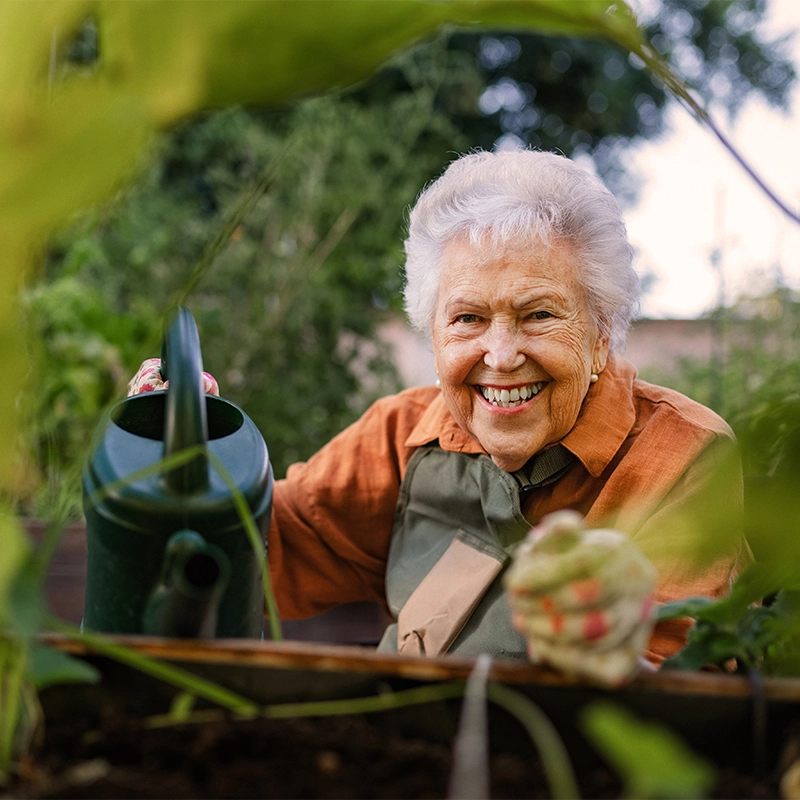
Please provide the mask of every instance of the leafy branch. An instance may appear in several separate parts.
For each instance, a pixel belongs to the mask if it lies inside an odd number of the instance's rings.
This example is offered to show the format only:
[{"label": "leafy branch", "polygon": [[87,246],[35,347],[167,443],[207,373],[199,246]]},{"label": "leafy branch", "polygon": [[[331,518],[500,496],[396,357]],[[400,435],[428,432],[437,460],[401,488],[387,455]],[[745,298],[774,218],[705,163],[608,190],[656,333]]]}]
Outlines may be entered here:
[{"label": "leafy branch", "polygon": [[689,618],[695,620],[688,633],[686,646],[663,663],[662,670],[677,669],[696,670],[710,665],[729,670],[733,661],[739,671],[760,671],[766,674],[785,675],[800,675],[800,591],[788,589],[778,591],[773,602],[767,605],[750,605],[742,610],[737,607],[735,586],[731,595],[716,601],[706,597],[693,597],[665,604],[657,610],[657,619],[661,621]]}]

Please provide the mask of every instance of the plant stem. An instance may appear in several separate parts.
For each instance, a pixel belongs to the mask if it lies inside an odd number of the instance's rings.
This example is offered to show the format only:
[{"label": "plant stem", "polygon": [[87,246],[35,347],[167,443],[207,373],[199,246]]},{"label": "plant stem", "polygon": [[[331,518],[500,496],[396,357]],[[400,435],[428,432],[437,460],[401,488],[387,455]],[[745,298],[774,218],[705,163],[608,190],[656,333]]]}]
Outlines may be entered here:
[{"label": "plant stem", "polygon": [[525,727],[540,755],[552,796],[556,800],[578,800],[580,794],[568,753],[557,731],[548,717],[531,701],[524,695],[496,682],[490,682],[487,687],[489,699],[514,716]]},{"label": "plant stem", "polygon": [[132,648],[111,641],[103,635],[82,631],[67,623],[55,618],[48,619],[51,628],[88,647],[92,650],[161,680],[180,689],[212,702],[235,713],[247,716],[258,716],[259,706],[250,700],[215,683],[204,679],[188,671],[143,654]]},{"label": "plant stem", "polygon": [[800,216],[783,201],[777,195],[757,173],[715,122],[708,111],[692,93],[688,85],[678,77],[657,51],[650,44],[640,43],[630,43],[630,50],[642,60],[696,119],[707,127],[725,149],[756,185],[780,211],[795,223],[800,225]]},{"label": "plant stem", "polygon": [[[127,648],[108,642],[101,636],[87,636],[63,624],[62,632],[88,644],[91,648],[138,668],[196,695],[210,700],[246,718],[278,719],[348,715],[375,713],[460,697],[464,696],[466,684],[462,681],[423,686],[397,692],[387,692],[366,697],[280,704],[261,707],[221,687],[169,666],[132,652]],[[487,698],[506,710],[524,726],[539,754],[554,800],[579,800],[580,793],[566,748],[551,721],[535,704],[522,694],[495,682],[486,684]],[[216,722],[228,718],[220,709],[186,711],[177,717],[172,712],[147,718],[144,724],[149,728]]]},{"label": "plant stem", "polygon": [[[269,719],[336,716],[375,713],[392,710],[404,707],[445,700],[463,696],[465,685],[461,680],[450,683],[419,687],[395,692],[388,692],[366,697],[324,701],[314,701],[264,706],[260,708],[254,716]],[[145,722],[146,726],[151,728],[166,727],[178,724],[199,724],[216,721],[221,721],[227,718],[224,712],[219,709],[209,709],[189,712],[177,722],[173,713],[151,716]]]},{"label": "plant stem", "polygon": [[[495,682],[489,682],[486,687],[488,699],[501,707],[517,719],[527,731],[540,756],[552,796],[556,800],[579,800],[580,794],[569,756],[559,735],[549,718],[532,702],[522,694]],[[277,719],[374,713],[464,696],[466,685],[462,680],[359,698],[279,704],[262,707],[253,715],[268,719]],[[194,711],[187,714],[177,723],[174,715],[167,714],[148,717],[146,727],[155,728],[183,724],[198,724],[222,720],[226,718],[222,712],[216,709]]]},{"label": "plant stem", "polygon": [[303,702],[268,706],[263,709],[261,715],[266,718],[281,718],[342,715],[364,713],[373,713],[463,696],[465,688],[463,680],[450,683],[419,687],[397,692],[389,692],[361,698],[351,698],[339,700]]},{"label": "plant stem", "polygon": [[6,781],[9,775],[14,758],[15,741],[20,720],[20,704],[23,678],[27,649],[27,640],[20,638],[4,638],[1,646],[3,651],[0,664],[0,781]]},{"label": "plant stem", "polygon": [[270,634],[273,641],[283,641],[281,624],[267,563],[266,554],[262,544],[262,539],[247,501],[223,464],[213,452],[209,451],[207,455],[211,464],[226,484],[231,493],[241,521],[244,527],[260,569],[265,602],[270,628]]},{"label": "plant stem", "polygon": [[95,490],[87,499],[87,506],[94,507],[116,492],[130,485],[160,473],[169,471],[191,461],[199,455],[204,454],[206,449],[204,444],[197,444],[183,449],[178,452],[171,454],[152,464],[135,471],[121,478]]}]

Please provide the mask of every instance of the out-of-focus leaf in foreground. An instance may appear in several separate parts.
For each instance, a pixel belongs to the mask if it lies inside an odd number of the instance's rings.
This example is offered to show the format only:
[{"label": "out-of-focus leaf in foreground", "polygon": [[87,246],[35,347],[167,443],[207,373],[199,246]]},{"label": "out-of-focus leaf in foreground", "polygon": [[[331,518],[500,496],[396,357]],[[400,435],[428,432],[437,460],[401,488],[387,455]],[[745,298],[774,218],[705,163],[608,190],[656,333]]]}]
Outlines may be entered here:
[{"label": "out-of-focus leaf in foreground", "polygon": [[[47,235],[75,212],[105,200],[123,183],[151,133],[201,109],[235,103],[281,104],[298,95],[353,83],[369,74],[396,49],[447,24],[499,26],[603,38],[634,52],[644,47],[636,22],[625,3],[602,0],[477,0],[473,2],[416,2],[409,0],[325,0],[257,2],[176,0],[169,3],[120,3],[107,0],[55,0],[33,3],[0,0],[0,240],[3,244],[0,268],[0,362],[7,377],[24,374],[23,340],[15,301],[20,283]],[[98,35],[98,59],[83,69],[63,69],[64,53],[77,30],[91,18]],[[0,441],[15,442],[15,392],[0,392]],[[0,465],[0,486],[13,493],[16,465],[10,456]]]},{"label": "out-of-focus leaf in foreground", "polygon": [[706,796],[716,781],[714,769],[692,751],[679,737],[666,727],[638,719],[622,708],[608,703],[597,703],[586,708],[582,715],[581,725],[596,748],[615,769],[623,780],[625,798],[701,798]]},{"label": "out-of-focus leaf in foreground", "polygon": [[31,548],[19,522],[12,514],[0,512],[0,631],[9,623],[9,615],[10,597],[19,571],[31,554]]}]

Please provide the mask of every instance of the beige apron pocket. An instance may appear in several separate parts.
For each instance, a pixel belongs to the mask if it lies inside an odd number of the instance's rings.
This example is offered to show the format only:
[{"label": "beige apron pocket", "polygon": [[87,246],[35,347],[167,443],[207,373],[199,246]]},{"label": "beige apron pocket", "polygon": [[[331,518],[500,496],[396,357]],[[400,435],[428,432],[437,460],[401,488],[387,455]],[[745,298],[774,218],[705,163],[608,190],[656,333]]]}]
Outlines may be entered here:
[{"label": "beige apron pocket", "polygon": [[475,549],[460,538],[456,538],[413,592],[398,614],[398,652],[404,655],[437,656],[446,652],[469,619],[479,602],[502,569],[504,561],[484,551]]}]

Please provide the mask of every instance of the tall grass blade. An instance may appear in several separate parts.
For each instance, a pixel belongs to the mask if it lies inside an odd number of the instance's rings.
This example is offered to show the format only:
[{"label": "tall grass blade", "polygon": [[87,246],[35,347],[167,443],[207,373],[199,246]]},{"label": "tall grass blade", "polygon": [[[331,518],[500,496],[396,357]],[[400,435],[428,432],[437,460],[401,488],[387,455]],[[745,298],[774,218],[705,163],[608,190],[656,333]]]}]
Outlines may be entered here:
[{"label": "tall grass blade", "polygon": [[496,682],[490,682],[487,687],[489,699],[497,704],[513,715],[525,727],[540,755],[552,796],[556,800],[578,800],[580,793],[569,756],[562,740],[553,724],[540,708],[521,693]]},{"label": "tall grass blade", "polygon": [[258,716],[259,706],[248,699],[213,682],[200,677],[190,672],[139,652],[135,649],[115,642],[103,635],[81,630],[60,620],[51,619],[50,624],[54,630],[83,645],[92,650],[161,680],[185,692],[214,703],[224,708],[244,716]]},{"label": "tall grass blade", "polygon": [[258,528],[246,499],[219,458],[209,450],[208,455],[209,462],[218,473],[232,494],[234,502],[258,563],[261,574],[265,603],[269,621],[271,638],[275,641],[279,641],[283,639],[281,624],[267,563],[266,554]]}]

